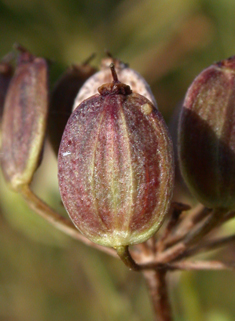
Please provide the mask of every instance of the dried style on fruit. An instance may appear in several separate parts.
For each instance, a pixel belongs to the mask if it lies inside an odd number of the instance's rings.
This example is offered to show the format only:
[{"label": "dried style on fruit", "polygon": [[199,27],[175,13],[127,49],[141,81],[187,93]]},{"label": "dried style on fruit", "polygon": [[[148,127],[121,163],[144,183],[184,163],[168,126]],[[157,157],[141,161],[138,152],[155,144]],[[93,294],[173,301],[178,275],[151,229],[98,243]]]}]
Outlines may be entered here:
[{"label": "dried style on fruit", "polygon": [[68,119],[70,117],[75,97],[76,97],[77,93],[85,81],[92,75],[96,72],[96,69],[90,66],[89,61],[93,58],[94,54],[87,61],[80,65],[74,65],[66,70],[66,71],[56,83],[51,95],[50,104],[49,122],[48,127],[50,140],[53,148],[57,156],[59,147],[63,132]]},{"label": "dried style on fruit", "polygon": [[43,144],[46,128],[46,123],[48,108],[48,73],[47,62],[42,58],[35,57],[24,49],[20,47],[21,52],[16,70],[9,87],[5,101],[2,125],[2,156],[1,163],[4,176],[6,180],[13,189],[18,190],[23,186],[29,184],[38,165]]},{"label": "dried style on fruit", "polygon": [[84,100],[92,96],[93,95],[98,94],[98,88],[104,84],[112,82],[112,77],[110,73],[110,69],[109,67],[111,63],[114,63],[118,77],[119,81],[126,84],[130,86],[133,92],[142,95],[152,102],[152,103],[157,109],[157,104],[153,94],[148,84],[145,80],[139,73],[132,69],[128,67],[128,65],[124,63],[119,60],[112,57],[108,57],[103,59],[101,63],[101,70],[89,78],[83,85],[78,93],[73,106],[73,110]]},{"label": "dried style on fruit", "polygon": [[63,135],[58,158],[59,173],[58,174],[60,190],[62,200],[73,222],[79,230],[93,242],[112,247],[124,246],[143,242],[153,235],[160,226],[169,207],[173,188],[173,159],[172,144],[165,124],[161,115],[149,100],[143,96],[132,92],[129,86],[118,81],[112,64],[113,81],[98,88],[99,94],[93,96],[83,102],[75,110],[69,119]]},{"label": "dried style on fruit", "polygon": [[180,164],[183,176],[191,191],[196,197],[201,202],[208,207],[213,208],[235,209],[235,104],[235,57],[230,58],[215,64],[203,71],[194,81],[188,91],[185,99],[182,111],[179,129],[179,156]]}]

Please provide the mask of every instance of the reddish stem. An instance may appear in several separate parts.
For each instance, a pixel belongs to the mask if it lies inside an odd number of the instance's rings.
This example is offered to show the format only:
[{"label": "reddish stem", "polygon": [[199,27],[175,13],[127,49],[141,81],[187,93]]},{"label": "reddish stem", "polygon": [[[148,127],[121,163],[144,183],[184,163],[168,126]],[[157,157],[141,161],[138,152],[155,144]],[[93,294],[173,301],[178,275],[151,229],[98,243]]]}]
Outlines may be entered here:
[{"label": "reddish stem", "polygon": [[164,269],[160,269],[155,271],[151,270],[147,271],[147,270],[143,271],[143,274],[145,278],[148,288],[150,297],[152,301],[155,314],[155,321],[172,321],[172,317],[170,304],[168,295],[166,279],[166,270]]}]

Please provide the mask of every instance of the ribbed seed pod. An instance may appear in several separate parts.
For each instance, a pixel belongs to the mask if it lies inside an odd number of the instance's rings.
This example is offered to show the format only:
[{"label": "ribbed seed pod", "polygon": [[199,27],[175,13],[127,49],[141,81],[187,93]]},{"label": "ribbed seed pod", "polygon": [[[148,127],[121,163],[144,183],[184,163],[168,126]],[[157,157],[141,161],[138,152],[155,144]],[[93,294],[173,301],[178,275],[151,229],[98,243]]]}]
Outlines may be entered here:
[{"label": "ribbed seed pod", "polygon": [[1,127],[3,110],[5,98],[9,84],[13,74],[13,68],[11,64],[7,61],[2,60],[4,61],[0,62],[0,149],[1,147]]},{"label": "ribbed seed pod", "polygon": [[99,94],[93,96],[81,103],[68,120],[61,142],[58,159],[59,170],[58,174],[61,197],[65,207],[73,222],[80,231],[92,241],[110,247],[124,246],[143,242],[153,235],[160,226],[169,207],[173,186],[173,159],[172,144],[165,124],[161,115],[149,100],[141,95],[132,92],[129,86],[119,83],[112,68],[114,81],[99,88]]},{"label": "ribbed seed pod", "polygon": [[38,166],[43,144],[45,134],[48,109],[48,68],[45,59],[35,57],[20,47],[22,52],[19,57],[19,61],[16,70],[9,87],[5,101],[4,107],[2,127],[2,156],[1,163],[4,176],[6,180],[13,189],[18,190],[23,186],[30,183],[34,173]]},{"label": "ribbed seed pod", "polygon": [[59,147],[63,132],[68,119],[71,114],[74,100],[79,90],[85,81],[92,75],[96,72],[96,69],[92,67],[86,62],[80,65],[74,65],[66,70],[65,72],[57,82],[52,92],[50,103],[50,108],[48,130],[51,143],[56,155],[58,154]]},{"label": "ribbed seed pod", "polygon": [[180,116],[183,104],[183,100],[177,104],[174,110],[169,121],[168,126],[169,132],[172,138],[173,148],[174,152],[175,168],[175,180],[173,197],[173,201],[180,202],[187,204],[195,203],[195,199],[191,193],[190,192],[182,176],[179,165],[178,154],[178,129]]},{"label": "ribbed seed pod", "polygon": [[114,63],[118,77],[121,82],[126,84],[131,87],[133,92],[142,95],[151,101],[153,105],[157,108],[157,104],[154,96],[148,84],[145,80],[139,73],[132,69],[128,67],[128,65],[115,58],[111,57],[106,57],[108,58],[103,59],[101,63],[101,70],[89,78],[84,84],[79,91],[74,101],[73,110],[84,100],[98,93],[98,87],[102,86],[103,84],[112,82],[112,77],[110,73],[110,69],[109,67],[111,63]]},{"label": "ribbed seed pod", "polygon": [[235,209],[235,57],[230,58],[215,64],[204,70],[194,81],[188,90],[184,103],[182,111],[179,129],[179,157],[181,170],[184,178],[189,188],[199,201],[208,207],[213,208]]}]

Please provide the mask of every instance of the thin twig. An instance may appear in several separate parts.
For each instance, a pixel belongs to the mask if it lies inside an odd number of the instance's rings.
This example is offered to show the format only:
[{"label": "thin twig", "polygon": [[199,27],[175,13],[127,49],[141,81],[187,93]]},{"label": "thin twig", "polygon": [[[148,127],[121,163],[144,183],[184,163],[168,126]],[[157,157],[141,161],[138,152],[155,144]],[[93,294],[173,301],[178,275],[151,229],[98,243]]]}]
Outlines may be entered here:
[{"label": "thin twig", "polygon": [[235,235],[231,235],[229,236],[223,237],[216,239],[205,241],[196,245],[192,248],[188,250],[187,251],[184,255],[188,257],[197,254],[202,251],[208,251],[215,250],[226,245],[227,245],[231,244],[235,242]]},{"label": "thin twig", "polygon": [[153,262],[146,264],[141,265],[140,267],[143,273],[154,270],[157,271],[165,271],[186,270],[234,270],[235,268],[235,262],[224,262],[215,260],[207,261],[200,261],[202,260],[192,261],[184,260],[182,261],[178,261],[172,262],[165,264],[153,263]]},{"label": "thin twig", "polygon": [[199,204],[198,206],[185,216],[181,223],[177,228],[177,229],[174,234],[170,235],[165,241],[165,247],[169,247],[175,244],[183,239],[194,227],[196,225],[208,216],[212,210],[204,207],[203,205]]},{"label": "thin twig", "polygon": [[21,194],[31,209],[35,211],[39,215],[52,225],[66,234],[78,240],[91,247],[95,248],[112,256],[117,257],[115,250],[111,248],[101,246],[90,241],[77,230],[71,221],[66,218],[62,216],[52,209],[37,196],[34,193],[28,186],[21,189]]},{"label": "thin twig", "polygon": [[169,263],[174,260],[183,253],[187,248],[184,242],[180,242],[176,244],[162,252],[158,253],[157,254],[155,258],[154,263],[159,264],[165,264]]},{"label": "thin twig", "polygon": [[182,261],[178,262],[175,262],[168,265],[168,269],[175,270],[234,270],[235,268],[235,262],[228,263],[219,261]]},{"label": "thin twig", "polygon": [[158,252],[162,252],[165,248],[166,246],[165,242],[169,236],[173,229],[175,229],[181,221],[180,218],[182,212],[190,210],[191,207],[189,205],[181,203],[176,202],[172,202],[171,207],[171,209],[170,218],[164,231],[162,235],[158,240],[157,245],[157,250]]},{"label": "thin twig", "polygon": [[214,228],[220,224],[226,212],[224,209],[216,209],[215,208],[209,217],[207,217],[203,223],[196,227],[185,237],[184,242],[187,246],[190,246],[194,244],[200,240],[205,236]]},{"label": "thin twig", "polygon": [[184,258],[184,256],[187,256],[187,252],[191,246],[198,242],[198,241],[203,239],[209,232],[219,224],[220,224],[222,218],[224,214],[223,210],[217,209],[212,212],[210,216],[206,217],[206,218],[201,224],[197,224],[186,236],[182,241],[169,248],[165,251],[159,254],[159,257],[157,257],[157,261],[159,258],[162,263],[167,263],[180,259]]}]

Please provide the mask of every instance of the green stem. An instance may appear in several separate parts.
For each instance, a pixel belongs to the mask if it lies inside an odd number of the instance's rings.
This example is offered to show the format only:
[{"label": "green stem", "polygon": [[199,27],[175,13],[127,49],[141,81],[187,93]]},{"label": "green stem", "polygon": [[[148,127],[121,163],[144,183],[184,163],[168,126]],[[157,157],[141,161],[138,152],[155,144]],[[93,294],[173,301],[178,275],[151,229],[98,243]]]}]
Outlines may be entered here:
[{"label": "green stem", "polygon": [[106,253],[115,257],[116,255],[115,251],[111,248],[104,247],[100,245],[96,244],[92,242],[84,236],[78,231],[70,220],[62,216],[51,208],[36,195],[34,193],[29,186],[24,186],[20,192],[30,208],[34,211],[40,216],[55,227],[63,232],[68,235],[82,242],[87,245],[100,250]]},{"label": "green stem", "polygon": [[131,256],[129,251],[128,246],[118,246],[120,247],[115,247],[115,251],[116,250],[118,255],[122,261],[123,261],[126,266],[132,270],[136,271],[140,271],[141,267],[135,262]]}]

